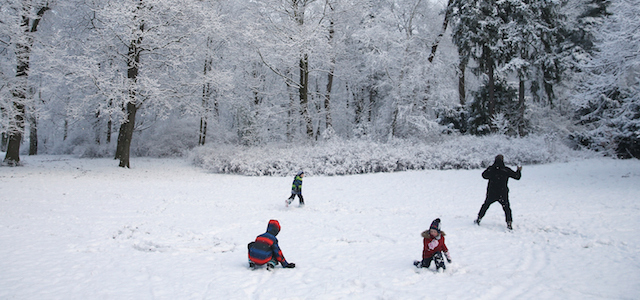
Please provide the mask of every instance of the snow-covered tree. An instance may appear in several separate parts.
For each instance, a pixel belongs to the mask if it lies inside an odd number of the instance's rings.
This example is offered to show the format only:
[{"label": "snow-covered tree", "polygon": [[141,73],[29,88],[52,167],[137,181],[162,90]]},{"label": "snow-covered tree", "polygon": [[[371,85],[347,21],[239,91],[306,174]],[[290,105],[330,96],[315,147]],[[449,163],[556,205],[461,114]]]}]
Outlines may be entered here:
[{"label": "snow-covered tree", "polygon": [[[221,127],[221,112],[224,108],[222,107],[225,97],[234,86],[233,77],[233,70],[237,61],[243,61],[241,48],[239,45],[243,44],[244,40],[239,38],[236,30],[244,20],[238,20],[238,16],[244,11],[237,1],[210,1],[203,4],[203,9],[207,10],[213,19],[208,20],[205,24],[208,28],[202,31],[203,38],[198,39],[201,43],[195,47],[201,48],[203,63],[201,80],[202,88],[202,101],[201,106],[194,106],[195,114],[200,117],[199,138],[198,145],[204,145],[208,135],[213,137],[220,136]],[[241,88],[242,84],[236,87]]]},{"label": "snow-covered tree", "polygon": [[584,125],[586,131],[575,134],[581,143],[597,150],[605,151],[609,154],[627,158],[632,157],[640,158],[640,18],[640,0],[622,0],[611,3],[609,11],[610,15],[605,19],[602,28],[596,31],[593,58],[583,68],[587,73],[580,87],[581,93],[574,99],[579,106],[577,114],[580,124]]},{"label": "snow-covered tree", "polygon": [[488,115],[491,116],[495,113],[495,100],[494,96],[495,76],[495,71],[498,64],[503,60],[505,51],[504,46],[504,31],[505,17],[497,0],[473,0],[471,1],[457,1],[455,5],[456,12],[455,17],[457,21],[453,31],[453,39],[461,55],[461,60],[467,60],[472,59],[477,63],[476,74],[486,74],[487,78],[488,92],[488,98],[484,101],[488,101]]},{"label": "snow-covered tree", "polygon": [[416,0],[402,3],[398,2],[392,3],[390,10],[394,17],[393,24],[398,28],[391,45],[396,56],[392,60],[394,67],[388,68],[389,72],[392,103],[391,129],[390,136],[397,137],[406,137],[414,135],[418,132],[428,130],[431,120],[430,111],[435,102],[431,98],[431,89],[437,79],[435,69],[437,64],[430,63],[429,44],[437,40],[436,23],[426,21],[432,16],[428,13],[435,10],[433,5],[428,1]]},{"label": "snow-covered tree", "polygon": [[345,85],[348,89],[348,102],[353,112],[350,132],[357,136],[364,136],[387,139],[391,137],[407,138],[412,137],[420,137],[432,129],[434,115],[433,110],[438,104],[451,102],[455,89],[450,79],[455,76],[455,72],[446,61],[452,57],[445,50],[434,60],[429,60],[431,50],[441,30],[444,14],[438,15],[443,7],[430,1],[401,1],[372,0],[363,2],[355,19],[358,25],[344,42],[347,48],[345,55],[344,70]]},{"label": "snow-covered tree", "polygon": [[198,60],[196,45],[198,39],[204,39],[203,34],[212,18],[200,6],[199,1],[175,0],[118,0],[102,1],[86,0],[86,23],[91,31],[81,37],[80,49],[70,49],[63,67],[68,82],[72,82],[78,87],[92,92],[82,97],[73,99],[70,108],[75,119],[88,108],[97,114],[116,121],[119,126],[116,155],[121,167],[129,167],[130,149],[134,131],[140,122],[154,120],[147,118],[136,121],[139,109],[145,108],[145,115],[160,119],[192,102],[201,103],[202,87],[196,77],[202,73],[194,70],[202,68],[202,60]]},{"label": "snow-covered tree", "polygon": [[515,0],[504,2],[503,9],[508,21],[505,25],[505,43],[508,54],[504,60],[505,64],[501,70],[515,75],[518,80],[518,98],[517,113],[514,112],[511,120],[512,130],[521,135],[526,134],[529,130],[524,116],[525,104],[526,81],[529,81],[530,89],[534,98],[541,98],[536,91],[544,89],[549,105],[553,107],[554,99],[553,85],[559,82],[563,67],[558,56],[562,32],[561,21],[562,17],[559,12],[559,6],[554,0],[534,1],[527,0],[523,1]]},{"label": "snow-covered tree", "polygon": [[[475,101],[487,101],[486,105],[471,105],[471,109],[486,107],[487,112],[471,112],[470,115],[487,115],[482,118],[474,118],[473,124],[480,120],[490,121],[495,113],[502,111],[511,123],[510,134],[518,133],[523,134],[527,133],[525,115],[525,95],[527,80],[534,94],[540,85],[544,87],[549,103],[553,103],[553,84],[558,83],[562,70],[558,56],[562,30],[558,4],[552,0],[545,1],[515,0],[502,1],[488,0],[476,1],[453,1],[454,26],[453,38],[460,54],[461,71],[467,61],[477,64],[474,68],[475,74],[485,77],[486,90],[475,95],[486,97]],[[495,94],[509,95],[508,76],[517,77],[519,93],[517,97],[512,100],[503,99],[497,100]],[[512,101],[517,101],[517,105],[511,105]],[[471,130],[479,133],[485,130]],[[504,80],[498,86],[498,80]]]},{"label": "snow-covered tree", "polygon": [[260,0],[255,7],[258,26],[254,28],[257,50],[263,63],[282,79],[287,90],[288,97],[290,101],[288,109],[287,132],[289,139],[293,138],[294,132],[298,126],[298,115],[301,119],[303,131],[307,138],[313,138],[315,130],[310,112],[310,98],[313,91],[312,85],[313,79],[309,76],[319,76],[314,68],[326,53],[322,52],[328,47],[327,42],[324,38],[329,32],[325,27],[325,17],[329,7],[325,1],[313,0]]},{"label": "snow-covered tree", "polygon": [[[0,39],[4,54],[11,57],[7,60],[3,60],[2,77],[4,82],[0,88],[0,112],[4,121],[0,124],[7,139],[7,150],[4,162],[12,165],[19,163],[20,159],[19,153],[25,130],[25,123],[28,116],[27,108],[33,108],[32,98],[33,90],[29,87],[30,61],[36,32],[44,13],[50,9],[48,1],[12,0],[4,2],[0,8]],[[12,62],[15,71],[8,69]],[[37,149],[36,143],[31,149]]]}]

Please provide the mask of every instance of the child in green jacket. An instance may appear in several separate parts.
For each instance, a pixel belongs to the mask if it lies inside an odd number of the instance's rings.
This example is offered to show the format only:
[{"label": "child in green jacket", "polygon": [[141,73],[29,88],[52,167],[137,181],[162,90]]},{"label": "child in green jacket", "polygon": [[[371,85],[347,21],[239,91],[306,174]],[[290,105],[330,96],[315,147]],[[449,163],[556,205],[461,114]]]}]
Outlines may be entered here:
[{"label": "child in green jacket", "polygon": [[304,176],[304,173],[305,172],[301,171],[296,174],[292,186],[291,195],[286,201],[286,205],[288,206],[293,201],[294,201],[296,195],[298,196],[299,200],[300,206],[304,206],[304,200],[301,191],[302,184],[302,180]]}]

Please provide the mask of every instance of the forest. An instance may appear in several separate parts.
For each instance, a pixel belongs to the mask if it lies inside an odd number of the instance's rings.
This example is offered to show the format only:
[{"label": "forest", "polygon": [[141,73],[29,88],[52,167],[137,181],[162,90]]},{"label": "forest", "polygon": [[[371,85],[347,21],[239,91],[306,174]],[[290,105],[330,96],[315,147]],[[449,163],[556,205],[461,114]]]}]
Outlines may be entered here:
[{"label": "forest", "polygon": [[511,157],[510,163],[542,163],[555,160],[565,151],[587,151],[620,158],[640,158],[640,0],[154,0],[0,0],[0,125],[3,165],[20,165],[20,155],[69,154],[84,157],[115,157],[120,167],[130,168],[131,157],[190,157],[194,162],[217,172],[260,175],[285,174],[301,168],[311,168],[315,174],[340,174],[434,168],[472,168],[482,166],[500,151]]}]

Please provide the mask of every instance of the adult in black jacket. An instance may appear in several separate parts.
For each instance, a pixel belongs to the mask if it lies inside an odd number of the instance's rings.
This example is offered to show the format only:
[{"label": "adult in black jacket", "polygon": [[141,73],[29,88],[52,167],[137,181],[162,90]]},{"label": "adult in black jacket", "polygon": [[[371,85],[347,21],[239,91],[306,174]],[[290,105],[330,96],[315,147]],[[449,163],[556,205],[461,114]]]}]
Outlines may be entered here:
[{"label": "adult in black jacket", "polygon": [[497,155],[493,164],[486,169],[482,174],[482,177],[489,180],[487,190],[486,198],[478,214],[478,218],[474,222],[479,225],[487,210],[491,204],[497,201],[500,203],[505,213],[506,220],[508,229],[512,229],[512,214],[508,197],[509,190],[507,184],[509,178],[513,178],[517,180],[521,179],[521,166],[517,167],[517,171],[514,171],[510,168],[505,166],[503,155]]}]

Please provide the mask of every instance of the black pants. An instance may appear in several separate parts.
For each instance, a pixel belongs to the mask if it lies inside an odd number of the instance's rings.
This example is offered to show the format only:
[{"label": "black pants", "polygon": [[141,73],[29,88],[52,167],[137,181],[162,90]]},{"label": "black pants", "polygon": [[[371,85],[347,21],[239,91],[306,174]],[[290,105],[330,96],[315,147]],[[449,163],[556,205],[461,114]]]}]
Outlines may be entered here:
[{"label": "black pants", "polygon": [[436,269],[443,268],[441,269],[446,269],[442,253],[440,251],[435,253],[432,257],[428,258],[424,258],[422,261],[422,267],[427,268],[430,266],[432,259],[435,263]]},{"label": "black pants", "polygon": [[490,205],[497,201],[498,202],[500,203],[504,211],[506,220],[508,223],[512,222],[512,213],[510,207],[509,201],[507,197],[491,198],[487,198],[483,204],[478,214],[479,219],[483,218]]},{"label": "black pants", "polygon": [[299,202],[301,205],[304,204],[304,200],[302,195],[301,193],[299,194],[291,194],[291,196],[289,198],[290,201],[289,202],[290,204],[293,200],[294,201],[296,195],[298,196],[299,200]]}]

